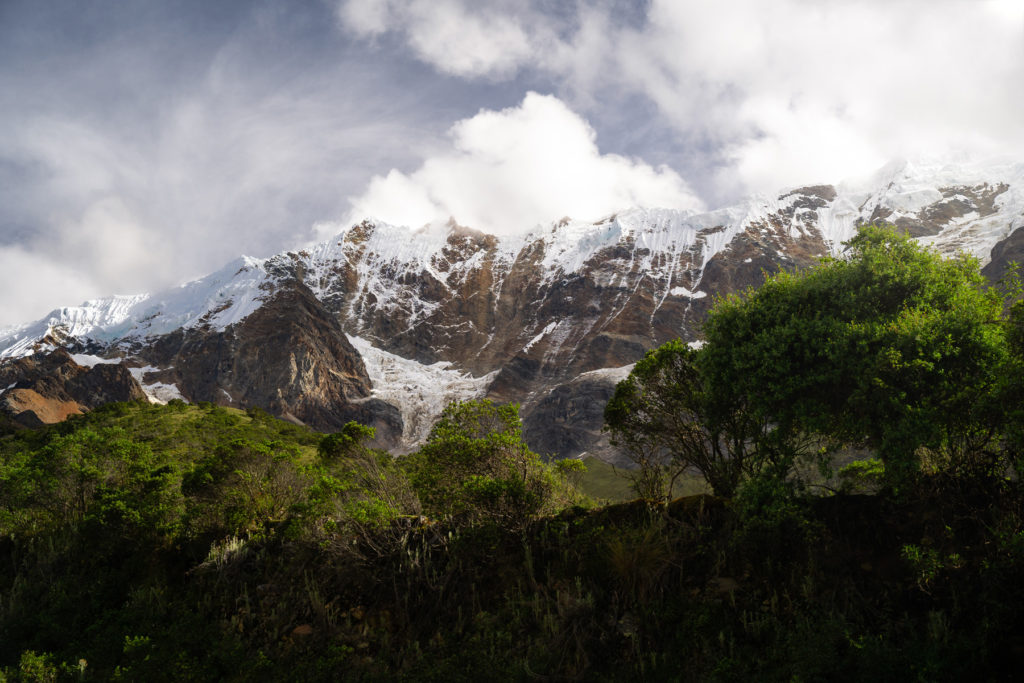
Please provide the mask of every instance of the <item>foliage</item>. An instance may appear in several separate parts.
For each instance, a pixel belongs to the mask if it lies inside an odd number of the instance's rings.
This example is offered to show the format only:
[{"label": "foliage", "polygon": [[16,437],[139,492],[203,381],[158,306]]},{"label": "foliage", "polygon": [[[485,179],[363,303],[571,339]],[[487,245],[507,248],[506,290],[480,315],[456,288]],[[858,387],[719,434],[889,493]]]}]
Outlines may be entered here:
[{"label": "foliage", "polygon": [[244,439],[237,439],[217,447],[207,456],[197,460],[182,481],[182,492],[195,502],[190,520],[194,533],[211,532],[221,536],[259,532],[272,522],[284,520],[304,498],[311,479],[298,465],[298,450],[279,441],[255,442]]},{"label": "foliage", "polygon": [[581,460],[573,458],[567,458],[553,462],[553,468],[569,485],[578,490],[582,481],[588,470],[588,465]]},{"label": "foliage", "polygon": [[848,245],[848,259],[824,261],[820,266],[798,274],[777,273],[758,289],[718,302],[704,326],[707,341],[699,361],[707,381],[730,398],[746,400],[752,411],[775,424],[781,433],[805,430],[853,442],[863,441],[877,451],[889,470],[901,476],[916,470],[916,452],[922,447],[946,453],[954,463],[981,463],[998,433],[999,417],[993,394],[1008,356],[1001,316],[1003,301],[997,290],[987,287],[973,256],[945,259],[886,226],[865,226]]},{"label": "foliage", "polygon": [[839,472],[841,490],[848,493],[859,492],[867,492],[876,493],[881,489],[884,483],[884,466],[882,462],[874,457],[863,460],[856,460],[844,466]]},{"label": "foliage", "polygon": [[622,448],[638,468],[632,479],[637,495],[660,500],[670,494],[678,478],[691,469],[697,470],[707,481],[717,495],[731,496],[742,480],[758,474],[773,461],[763,437],[768,428],[764,420],[758,420],[737,401],[730,403],[721,400],[703,378],[696,363],[699,353],[677,339],[650,351],[618,385],[605,410],[606,429],[611,433],[611,443]]},{"label": "foliage", "polygon": [[[1010,358],[1006,368],[1001,377],[1001,383],[997,394],[1000,405],[1005,412],[1007,425],[1006,432],[1009,459],[1018,477],[1024,476],[1024,300],[1017,300],[1010,306],[1006,321],[1006,333],[1010,350]],[[1014,280],[1019,289],[1020,280]],[[1021,292],[1013,290],[1020,297]]]},{"label": "foliage", "polygon": [[[587,468],[580,478],[578,485],[574,484],[581,493],[594,501],[605,504],[624,502],[634,500],[637,496],[629,477],[630,471],[610,464],[591,456],[586,456],[582,461]],[[689,496],[711,491],[704,478],[697,473],[688,472],[677,478],[671,497]]]},{"label": "foliage", "polygon": [[323,436],[318,445],[318,453],[323,458],[339,458],[352,457],[365,452],[365,442],[370,441],[375,437],[375,428],[362,425],[354,421],[350,421],[344,425],[339,432]]},{"label": "foliage", "polygon": [[[16,652],[47,651],[57,642],[73,644],[87,637],[100,667],[119,658],[124,634],[168,612],[160,596],[179,567],[196,571],[227,567],[246,554],[254,539],[283,535],[349,551],[351,543],[336,539],[339,532],[359,543],[361,535],[419,509],[416,497],[389,455],[354,447],[344,460],[317,459],[313,448],[323,437],[255,411],[247,415],[210,405],[191,407],[181,402],[163,407],[139,403],[110,405],[42,431],[21,430],[0,440],[0,549],[10,570],[0,573],[0,588],[7,597],[0,604],[0,661],[9,661]],[[50,659],[30,659],[35,671]],[[348,428],[348,437],[366,430]],[[77,662],[73,650],[62,654]]]},{"label": "foliage", "polygon": [[519,527],[537,515],[552,511],[571,494],[565,485],[523,442],[517,404],[497,405],[488,400],[451,403],[447,406],[428,436],[426,443],[418,452],[403,459],[403,464],[427,514],[437,517],[452,515],[469,519],[491,521],[510,528]]},{"label": "foliage", "polygon": [[[546,507],[512,525],[498,509],[526,495],[500,468],[502,458],[523,456],[515,409],[482,403],[450,407],[427,443],[444,463],[438,470],[362,446],[346,457],[320,456],[321,436],[287,424],[211,407],[125,405],[39,431],[28,430],[0,438],[3,514],[0,553],[0,680],[472,680],[489,671],[499,680],[782,680],[1009,679],[1022,663],[1016,630],[1024,598],[1018,577],[1024,565],[1024,497],[1013,481],[976,496],[959,482],[940,478],[918,498],[858,495],[812,498],[779,478],[754,477],[742,483],[732,503],[704,494],[661,504],[643,500],[590,510],[557,507],[566,478],[526,459],[551,486]],[[422,492],[467,506],[441,523],[416,516],[414,481]],[[443,483],[446,471],[461,478]]]},{"label": "foliage", "polygon": [[[803,274],[774,276],[763,288],[718,303],[708,322],[708,344],[696,352],[675,341],[650,353],[618,388],[607,415],[614,439],[649,464],[651,498],[594,509],[579,507],[573,481],[610,473],[569,460],[549,467],[524,444],[517,408],[479,400],[449,405],[419,452],[400,458],[368,446],[374,430],[351,422],[337,435],[321,435],[254,410],[244,413],[211,405],[116,403],[42,430],[0,428],[0,680],[475,680],[483,674],[510,680],[1009,680],[1024,663],[1018,628],[1024,601],[1024,493],[1019,478],[1007,478],[1004,455],[1024,463],[1024,303],[1003,310],[1003,297],[982,287],[972,259],[943,260],[887,230],[869,226],[851,244],[850,261],[829,261]],[[837,442],[864,443],[881,458],[850,464],[839,475],[852,483],[834,495],[813,497],[789,471],[797,456],[827,451]],[[660,477],[685,479],[697,469],[724,498],[700,494],[665,502]],[[905,483],[917,468],[922,473],[897,496],[880,481]]]}]

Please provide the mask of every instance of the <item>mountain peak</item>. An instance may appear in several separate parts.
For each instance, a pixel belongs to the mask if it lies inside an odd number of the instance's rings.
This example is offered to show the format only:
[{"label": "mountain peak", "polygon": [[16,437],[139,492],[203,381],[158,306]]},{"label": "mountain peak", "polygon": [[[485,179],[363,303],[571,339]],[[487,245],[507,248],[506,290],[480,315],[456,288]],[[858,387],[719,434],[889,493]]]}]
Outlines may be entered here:
[{"label": "mountain peak", "polygon": [[[967,250],[986,260],[997,243],[1001,260],[1021,252],[1005,238],[1024,225],[1024,164],[958,166],[900,161],[858,184],[812,185],[750,197],[734,205],[703,213],[660,208],[630,208],[591,222],[564,218],[520,235],[494,235],[451,219],[413,229],[368,219],[339,230],[331,239],[263,259],[240,256],[212,274],[160,292],[98,299],[54,311],[41,320],[0,333],[0,360],[64,346],[74,351],[133,363],[146,392],[176,392],[185,398],[241,406],[257,405],[325,428],[337,425],[338,416],[370,420],[406,448],[415,443],[436,416],[438,390],[448,399],[481,396],[522,403],[524,418],[545,441],[532,446],[566,455],[593,447],[601,416],[574,399],[583,388],[589,406],[612,390],[614,373],[599,373],[577,383],[580,374],[630,365],[651,348],[670,339],[698,340],[700,324],[716,297],[761,284],[766,272],[808,267],[827,254],[838,255],[861,223],[885,219],[945,253]],[[590,420],[565,441],[543,424],[555,419],[560,426]]]},{"label": "mountain peak", "polygon": [[896,159],[866,178],[845,181],[837,186],[806,186],[771,195],[752,196],[732,206],[700,214],[690,210],[631,208],[591,222],[565,217],[522,235],[494,236],[476,226],[460,225],[454,217],[413,229],[369,218],[339,231],[334,237],[297,252],[288,252],[266,259],[240,256],[212,274],[157,293],[106,297],[55,310],[38,321],[0,331],[0,358],[31,354],[41,339],[57,336],[108,344],[121,340],[148,338],[199,325],[221,330],[239,322],[259,308],[266,294],[281,277],[301,277],[318,296],[329,296],[340,271],[350,280],[343,289],[364,292],[377,307],[408,308],[414,320],[430,313],[437,297],[407,292],[407,282],[426,277],[438,291],[453,291],[462,277],[485,261],[504,274],[526,249],[547,274],[545,280],[577,274],[598,255],[629,244],[630,260],[637,260],[654,275],[662,259],[699,247],[701,268],[742,234],[784,224],[791,235],[816,233],[831,253],[838,253],[861,221],[890,220],[945,252],[966,249],[986,260],[993,245],[1021,225],[1024,208],[1024,163]]}]

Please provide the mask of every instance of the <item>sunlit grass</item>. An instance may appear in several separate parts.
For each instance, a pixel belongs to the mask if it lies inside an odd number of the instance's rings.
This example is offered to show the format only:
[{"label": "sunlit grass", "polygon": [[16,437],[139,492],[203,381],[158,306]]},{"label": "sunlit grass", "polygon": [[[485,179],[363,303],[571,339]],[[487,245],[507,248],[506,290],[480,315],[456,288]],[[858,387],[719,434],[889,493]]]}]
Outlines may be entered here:
[{"label": "sunlit grass", "polygon": [[[587,471],[581,479],[579,487],[583,493],[598,502],[619,502],[632,500],[637,497],[631,486],[630,471],[623,468],[618,468],[592,457],[587,457],[582,460],[587,467]],[[711,492],[704,478],[695,474],[685,474],[677,480],[673,489],[673,497],[678,497]]]}]

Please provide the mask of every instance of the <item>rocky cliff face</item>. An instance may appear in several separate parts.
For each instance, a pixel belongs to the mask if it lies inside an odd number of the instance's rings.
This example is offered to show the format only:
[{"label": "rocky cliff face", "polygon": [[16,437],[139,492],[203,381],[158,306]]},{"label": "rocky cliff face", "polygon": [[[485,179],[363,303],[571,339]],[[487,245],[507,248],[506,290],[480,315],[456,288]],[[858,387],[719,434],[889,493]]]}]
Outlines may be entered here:
[{"label": "rocky cliff face", "polygon": [[584,373],[567,382],[557,385],[526,406],[523,413],[524,433],[531,448],[538,452],[547,453],[558,459],[588,455],[616,465],[629,466],[628,459],[609,444],[606,436],[602,433],[604,408],[614,392],[616,384],[627,376],[633,365],[618,368],[603,369]]},{"label": "rocky cliff face", "polygon": [[378,428],[378,444],[384,447],[398,445],[403,427],[397,408],[371,398],[371,383],[360,355],[350,343],[336,320],[301,281],[284,274],[263,297],[260,307],[236,324],[220,329],[207,324],[179,330],[157,338],[151,345],[140,348],[136,355],[154,367],[169,368],[150,377],[176,385],[185,399],[241,407],[258,406],[274,414],[325,430],[336,430],[352,419]]},{"label": "rocky cliff face", "polygon": [[0,365],[0,387],[6,387],[0,394],[0,410],[26,426],[56,423],[74,414],[78,414],[109,402],[146,399],[145,394],[127,368],[121,365],[97,365],[91,368],[80,365],[62,348],[52,352],[33,355]]},{"label": "rocky cliff face", "polygon": [[483,396],[522,403],[528,440],[535,449],[568,457],[586,451],[612,457],[600,437],[601,410],[614,384],[607,369],[629,366],[647,350],[670,339],[696,340],[714,298],[762,283],[765,273],[806,267],[825,255],[839,256],[858,224],[879,219],[891,221],[947,254],[963,249],[990,263],[987,272],[998,274],[1024,247],[1017,229],[1024,226],[1024,166],[915,166],[904,163],[882,168],[875,176],[855,183],[797,188],[702,215],[672,210],[633,209],[592,223],[564,219],[521,236],[501,238],[449,222],[413,230],[367,221],[341,230],[335,238],[309,248],[264,259],[242,258],[216,273],[172,291],[135,297],[114,297],[56,311],[45,320],[0,334],[0,356],[16,357],[60,346],[146,366],[135,371],[147,392],[176,390],[185,398],[245,407],[253,405],[321,428],[333,430],[351,418],[376,425],[387,445],[407,449],[424,436],[447,399]]}]

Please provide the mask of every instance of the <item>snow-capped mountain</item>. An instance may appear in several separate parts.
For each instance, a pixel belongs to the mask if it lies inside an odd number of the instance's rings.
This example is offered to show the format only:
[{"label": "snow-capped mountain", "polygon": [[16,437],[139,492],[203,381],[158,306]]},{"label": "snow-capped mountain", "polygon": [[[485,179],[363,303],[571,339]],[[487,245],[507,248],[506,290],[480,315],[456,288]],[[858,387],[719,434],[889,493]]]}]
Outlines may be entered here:
[{"label": "snow-capped mountain", "polygon": [[160,293],[105,298],[58,310],[36,322],[0,332],[0,358],[17,358],[59,347],[146,367],[142,385],[173,386],[184,398],[241,406],[255,405],[327,429],[356,418],[375,425],[390,445],[408,447],[423,437],[446,400],[482,396],[522,402],[529,442],[540,450],[570,455],[592,447],[597,437],[593,423],[622,371],[594,372],[630,365],[648,349],[676,336],[693,341],[714,297],[760,283],[766,271],[807,266],[823,255],[839,255],[859,223],[889,220],[942,252],[969,251],[994,268],[1024,248],[1024,237],[1011,237],[1024,223],[1024,164],[913,164],[900,161],[860,181],[792,189],[707,213],[634,208],[592,223],[563,219],[520,236],[498,237],[450,222],[412,230],[369,221],[341,229],[335,237],[307,249],[262,259],[243,257],[206,277]]}]

